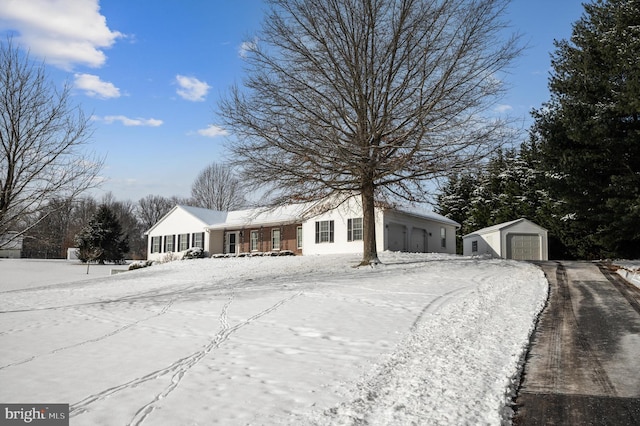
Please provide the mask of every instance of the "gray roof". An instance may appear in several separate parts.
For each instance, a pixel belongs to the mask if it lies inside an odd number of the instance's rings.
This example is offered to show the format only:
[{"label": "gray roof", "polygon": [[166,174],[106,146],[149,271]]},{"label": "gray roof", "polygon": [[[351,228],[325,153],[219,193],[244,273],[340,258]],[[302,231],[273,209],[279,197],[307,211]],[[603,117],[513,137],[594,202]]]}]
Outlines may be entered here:
[{"label": "gray roof", "polygon": [[453,220],[432,211],[415,208],[402,207],[390,209],[392,210],[409,215],[434,221],[441,223],[451,225],[460,228],[461,226],[459,223]]},{"label": "gray roof", "polygon": [[469,236],[478,235],[489,233],[493,232],[498,231],[511,226],[517,223],[524,222],[528,222],[544,230],[547,230],[541,227],[533,222],[532,222],[525,218],[520,218],[515,220],[506,222],[483,228],[475,231],[463,236],[464,239]]}]

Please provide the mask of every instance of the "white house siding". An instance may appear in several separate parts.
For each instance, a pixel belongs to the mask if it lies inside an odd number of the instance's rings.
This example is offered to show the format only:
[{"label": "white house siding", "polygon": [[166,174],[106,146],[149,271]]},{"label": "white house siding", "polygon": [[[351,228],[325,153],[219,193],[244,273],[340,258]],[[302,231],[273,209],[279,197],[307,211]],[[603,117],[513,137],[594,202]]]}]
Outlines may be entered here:
[{"label": "white house siding", "polygon": [[[147,256],[148,260],[161,260],[167,256],[169,252],[164,248],[165,237],[172,235],[175,241],[175,250],[169,251],[179,257],[182,253],[177,246],[178,235],[185,234],[189,234],[189,247],[192,246],[193,233],[204,233],[203,243],[205,252],[210,252],[210,239],[208,233],[204,231],[206,224],[182,208],[175,208],[152,228],[147,234],[148,238],[147,244],[148,244]],[[153,237],[162,237],[162,243],[161,251],[152,253],[152,245]]]},{"label": "white house siding", "polygon": [[23,236],[17,236],[16,238],[17,232],[10,232],[4,235],[0,235],[0,258],[20,258],[22,250],[23,244]]},{"label": "white house siding", "polygon": [[224,253],[224,245],[225,241],[224,236],[225,233],[224,230],[210,230],[205,233],[205,239],[208,249],[207,251],[211,254],[217,254]]},{"label": "white house siding", "polygon": [[[359,233],[349,235],[349,221],[362,220],[363,216],[359,198],[353,197],[334,209],[306,220],[297,219],[299,207],[293,206],[280,208],[279,210],[262,212],[258,210],[252,211],[218,212],[185,206],[176,206],[145,234],[148,236],[148,260],[161,260],[168,256],[168,252],[180,255],[177,239],[180,234],[189,234],[191,239],[194,233],[204,232],[204,250],[210,254],[224,253],[228,251],[228,236],[232,232],[241,237],[235,241],[238,247],[249,238],[246,234],[243,241],[241,232],[247,232],[257,227],[280,228],[281,232],[295,225],[294,233],[288,236],[280,235],[286,241],[291,240],[296,244],[294,252],[301,253],[297,244],[297,229],[300,225],[302,232],[302,255],[353,253],[363,253],[362,228],[353,226]],[[387,250],[455,253],[455,234],[458,224],[442,216],[427,212],[406,212],[376,208],[375,219],[376,247],[379,252]],[[322,234],[328,241],[316,241],[316,224],[327,225],[327,231]],[[152,250],[154,237],[162,237],[161,251]],[[176,246],[168,250],[165,243],[168,235],[176,241]],[[441,232],[444,228],[447,240],[442,245]]]},{"label": "white house siding", "polygon": [[21,257],[21,250],[19,249],[9,249],[3,248],[1,249],[0,250],[0,258],[14,258],[16,259]]},{"label": "white house siding", "polygon": [[[388,210],[376,209],[376,243],[378,251],[409,251],[455,253],[455,234],[457,227],[454,222],[442,217],[443,223],[437,220],[425,218],[415,214],[394,210]],[[348,218],[362,218],[362,210],[357,199],[353,199],[334,210],[310,219],[303,223],[303,254],[358,253],[362,253],[363,247],[363,240],[347,241]],[[316,222],[334,220],[334,241],[316,243]],[[442,227],[446,231],[446,243],[443,248],[440,236]]]},{"label": "white house siding", "polygon": [[[354,197],[335,209],[307,220],[302,223],[303,242],[302,247],[302,251],[303,255],[323,254],[362,253],[363,249],[363,242],[361,239],[353,241],[348,241],[348,219],[362,218],[362,210],[358,201]],[[333,221],[333,242],[322,242],[316,243],[316,222],[322,222],[325,221]],[[381,211],[376,211],[376,221],[377,249],[380,251],[384,250],[384,240],[381,236],[382,224],[383,226]]]},{"label": "white house siding", "polygon": [[[384,211],[384,220],[386,239],[385,250],[396,251],[424,252],[437,253],[455,253],[455,234],[457,227],[453,222],[441,222],[437,220],[424,218],[413,214],[408,214],[401,211],[391,210]],[[443,228],[445,231],[445,243],[443,247],[441,234]]]}]

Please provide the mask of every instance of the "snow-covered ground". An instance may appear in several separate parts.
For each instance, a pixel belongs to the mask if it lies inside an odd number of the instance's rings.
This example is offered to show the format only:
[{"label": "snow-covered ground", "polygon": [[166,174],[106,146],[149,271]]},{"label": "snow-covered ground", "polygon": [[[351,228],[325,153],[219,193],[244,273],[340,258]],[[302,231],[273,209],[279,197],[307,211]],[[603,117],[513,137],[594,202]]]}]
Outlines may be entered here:
[{"label": "snow-covered ground", "polygon": [[210,259],[180,261],[110,276],[108,267],[91,266],[89,277],[84,266],[61,261],[0,260],[0,402],[70,403],[71,425],[324,424],[495,424],[508,420],[510,391],[536,317],[546,301],[547,284],[541,271],[529,263],[438,255],[382,253],[383,264],[375,268],[355,268],[358,256],[315,256],[264,258]]},{"label": "snow-covered ground", "polygon": [[613,262],[619,269],[617,270],[618,274],[625,278],[629,282],[640,288],[640,260],[618,260]]}]

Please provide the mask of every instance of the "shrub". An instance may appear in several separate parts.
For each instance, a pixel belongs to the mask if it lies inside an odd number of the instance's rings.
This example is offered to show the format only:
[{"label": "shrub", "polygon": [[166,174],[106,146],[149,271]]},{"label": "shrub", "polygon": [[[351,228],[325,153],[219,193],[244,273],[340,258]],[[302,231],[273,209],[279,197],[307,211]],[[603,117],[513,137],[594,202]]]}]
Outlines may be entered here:
[{"label": "shrub", "polygon": [[129,265],[128,270],[134,270],[143,268],[147,267],[152,266],[153,262],[154,261],[148,260],[147,261],[135,262]]},{"label": "shrub", "polygon": [[205,253],[203,249],[199,247],[195,247],[187,250],[184,254],[182,259],[200,259],[205,257]]}]

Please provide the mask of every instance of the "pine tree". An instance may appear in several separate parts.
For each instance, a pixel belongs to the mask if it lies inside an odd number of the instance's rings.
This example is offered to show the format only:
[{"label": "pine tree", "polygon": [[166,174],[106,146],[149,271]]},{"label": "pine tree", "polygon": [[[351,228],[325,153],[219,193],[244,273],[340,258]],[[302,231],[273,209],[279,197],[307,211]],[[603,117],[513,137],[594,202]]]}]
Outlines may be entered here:
[{"label": "pine tree", "polygon": [[113,211],[107,205],[102,205],[89,221],[88,223],[76,237],[76,242],[78,249],[78,258],[83,262],[91,262],[95,261],[103,264],[106,262],[121,263],[124,261],[125,253],[129,251],[128,238],[122,235],[122,228]]},{"label": "pine tree", "polygon": [[633,257],[640,255],[640,138],[640,62],[637,57],[640,50],[640,2],[628,0],[599,0],[591,4],[585,4],[585,14],[575,23],[571,39],[556,42],[556,50],[552,57],[553,71],[550,80],[551,100],[534,114],[535,122],[533,131],[539,144],[541,168],[544,172],[552,198],[557,199],[555,214],[563,224],[560,237],[569,255],[582,258]]},{"label": "pine tree", "polygon": [[469,203],[477,181],[476,177],[470,173],[465,174],[458,174],[452,175],[446,183],[441,192],[437,198],[437,212],[461,224],[461,229],[456,234],[456,252],[462,254],[462,236],[474,230],[473,226],[469,226],[468,219],[470,216],[470,205]]},{"label": "pine tree", "polygon": [[[514,150],[498,151],[482,170],[478,172],[454,176],[448,181],[438,198],[438,212],[462,224],[459,241],[461,245],[462,236],[482,228],[504,222],[515,220],[523,217],[533,221],[548,229],[556,229],[558,222],[551,213],[555,205],[544,188],[545,183],[537,165],[537,154],[535,146],[524,143],[519,151]],[[562,258],[562,252],[551,234],[550,239],[551,243],[550,254]]]}]

